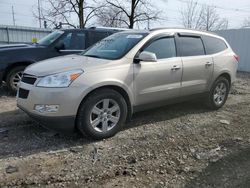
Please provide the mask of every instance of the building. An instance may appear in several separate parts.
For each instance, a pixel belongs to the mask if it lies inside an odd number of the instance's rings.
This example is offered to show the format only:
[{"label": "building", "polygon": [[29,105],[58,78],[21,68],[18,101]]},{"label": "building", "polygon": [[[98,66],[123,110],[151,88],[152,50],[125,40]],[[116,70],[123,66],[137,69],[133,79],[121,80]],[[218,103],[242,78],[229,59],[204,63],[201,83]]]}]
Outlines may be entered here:
[{"label": "building", "polygon": [[250,28],[244,28],[240,29],[234,29],[226,30],[216,31],[217,34],[225,38],[229,43],[236,54],[240,56],[240,60],[238,69],[239,71],[250,72]]}]

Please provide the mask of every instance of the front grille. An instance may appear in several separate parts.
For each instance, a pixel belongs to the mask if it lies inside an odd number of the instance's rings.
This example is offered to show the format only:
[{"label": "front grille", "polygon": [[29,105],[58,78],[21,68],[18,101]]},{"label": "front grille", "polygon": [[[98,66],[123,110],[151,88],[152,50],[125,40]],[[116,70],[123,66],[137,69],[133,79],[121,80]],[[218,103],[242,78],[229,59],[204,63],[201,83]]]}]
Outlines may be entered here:
[{"label": "front grille", "polygon": [[27,99],[29,94],[29,91],[21,88],[19,88],[18,95],[18,97],[23,99]]},{"label": "front grille", "polygon": [[31,75],[25,74],[23,74],[22,79],[21,81],[25,83],[33,85],[35,83],[37,79],[36,77]]}]

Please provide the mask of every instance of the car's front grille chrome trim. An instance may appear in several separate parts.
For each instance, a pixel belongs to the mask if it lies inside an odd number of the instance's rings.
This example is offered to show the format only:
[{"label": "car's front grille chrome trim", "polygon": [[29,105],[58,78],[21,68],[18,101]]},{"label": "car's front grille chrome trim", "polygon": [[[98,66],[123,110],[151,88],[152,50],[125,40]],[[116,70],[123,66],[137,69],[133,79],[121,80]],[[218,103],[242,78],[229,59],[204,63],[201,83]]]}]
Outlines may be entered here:
[{"label": "car's front grille chrome trim", "polygon": [[35,81],[36,83],[37,77],[32,75],[26,74],[24,73],[21,80],[23,83],[34,85]]}]

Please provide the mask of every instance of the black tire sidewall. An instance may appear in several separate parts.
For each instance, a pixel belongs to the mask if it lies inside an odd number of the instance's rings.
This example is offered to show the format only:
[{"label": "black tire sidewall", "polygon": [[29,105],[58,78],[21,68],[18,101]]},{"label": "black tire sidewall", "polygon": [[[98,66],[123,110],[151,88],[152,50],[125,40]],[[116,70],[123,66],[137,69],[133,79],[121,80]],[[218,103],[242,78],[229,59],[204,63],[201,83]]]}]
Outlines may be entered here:
[{"label": "black tire sidewall", "polygon": [[[127,105],[125,100],[122,96],[122,95],[115,91],[111,89],[101,89],[97,91],[92,93],[80,106],[77,116],[77,120],[76,125],[77,123],[77,128],[85,135],[96,140],[107,138],[114,136],[116,133],[120,131],[122,127],[125,122],[127,115]],[[120,117],[119,121],[115,127],[109,131],[105,133],[101,133],[97,131],[91,126],[90,121],[90,114],[92,109],[96,103],[102,100],[107,98],[116,101],[120,108]]]},{"label": "black tire sidewall", "polygon": [[[214,83],[210,91],[209,96],[208,103],[209,101],[209,107],[213,109],[218,109],[222,107],[224,105],[227,100],[230,88],[230,86],[229,82],[226,78],[222,77],[219,77]],[[221,105],[216,105],[216,102],[215,104],[213,97],[214,99],[214,93],[215,89],[219,83],[220,83],[223,82],[226,86],[226,95],[224,99],[223,103],[219,104]]]},{"label": "black tire sidewall", "polygon": [[18,66],[10,70],[6,77],[6,84],[8,89],[12,92],[16,92],[17,91],[13,88],[11,82],[10,84],[12,76],[18,72],[20,71],[24,71],[25,67],[26,66]]}]

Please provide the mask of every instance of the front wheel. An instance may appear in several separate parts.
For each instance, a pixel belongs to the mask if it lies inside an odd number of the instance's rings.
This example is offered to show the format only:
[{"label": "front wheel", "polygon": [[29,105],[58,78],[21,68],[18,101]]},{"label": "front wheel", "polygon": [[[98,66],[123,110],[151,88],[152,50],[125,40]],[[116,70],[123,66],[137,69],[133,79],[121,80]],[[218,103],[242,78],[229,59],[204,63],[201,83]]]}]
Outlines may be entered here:
[{"label": "front wheel", "polygon": [[228,80],[224,77],[219,77],[214,83],[209,93],[207,101],[208,106],[212,109],[216,110],[222,107],[225,103],[227,99],[229,93],[230,85]]},{"label": "front wheel", "polygon": [[84,134],[94,139],[102,139],[114,136],[122,127],[125,122],[127,115],[127,106],[126,102],[120,93],[116,92],[115,90],[109,89],[100,89],[90,94],[90,95],[80,106],[77,116],[77,128]]},{"label": "front wheel", "polygon": [[16,67],[10,70],[8,74],[7,75],[6,80],[6,84],[8,88],[11,92],[16,92],[18,87],[19,82],[21,81],[22,75],[25,68],[25,66],[20,66]]}]

